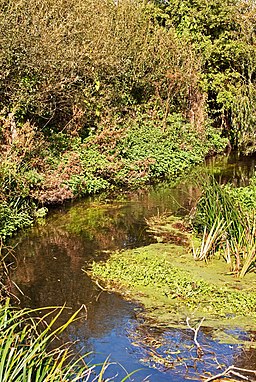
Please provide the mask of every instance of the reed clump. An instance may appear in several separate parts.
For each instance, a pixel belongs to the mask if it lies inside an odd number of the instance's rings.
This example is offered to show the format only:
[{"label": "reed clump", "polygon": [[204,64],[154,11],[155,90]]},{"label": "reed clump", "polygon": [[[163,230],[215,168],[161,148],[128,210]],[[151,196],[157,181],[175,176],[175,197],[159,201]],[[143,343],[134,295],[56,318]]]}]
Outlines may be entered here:
[{"label": "reed clump", "polygon": [[35,310],[24,310],[12,308],[7,300],[5,304],[0,307],[0,345],[0,377],[1,381],[17,381],[27,382],[32,381],[36,382],[43,381],[68,381],[72,377],[72,381],[76,381],[91,374],[92,370],[84,364],[80,366],[82,359],[72,360],[72,354],[71,350],[64,347],[50,351],[46,349],[58,333],[59,335],[76,316],[76,314],[64,325],[56,330],[52,330],[52,327],[61,313],[61,310],[52,318],[50,323],[45,326],[42,322],[50,315],[47,312],[44,317],[39,319],[31,318],[38,312]]},{"label": "reed clump", "polygon": [[192,225],[197,232],[202,234],[202,238],[201,247],[196,250],[193,248],[194,258],[200,260],[206,260],[217,253],[222,254],[226,260],[230,265],[231,269],[237,276],[242,277],[250,270],[255,269],[256,253],[256,219],[253,211],[246,210],[242,202],[235,196],[236,192],[232,188],[219,185],[213,177],[208,179],[207,183],[203,186],[203,193],[191,215]]}]

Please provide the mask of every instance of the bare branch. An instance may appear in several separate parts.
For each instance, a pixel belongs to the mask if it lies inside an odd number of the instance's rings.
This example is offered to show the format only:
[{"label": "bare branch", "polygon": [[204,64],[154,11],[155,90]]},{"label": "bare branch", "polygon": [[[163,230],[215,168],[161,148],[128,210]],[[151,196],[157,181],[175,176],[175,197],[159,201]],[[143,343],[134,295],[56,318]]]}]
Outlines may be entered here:
[{"label": "bare branch", "polygon": [[206,382],[210,382],[223,377],[228,377],[232,375],[239,378],[247,381],[251,381],[252,380],[248,377],[240,373],[254,374],[255,378],[256,376],[256,370],[245,369],[237,367],[236,367],[233,365],[231,365],[225,370],[223,372],[211,377],[204,381]]},{"label": "bare branch", "polygon": [[197,347],[198,355],[200,356],[204,354],[203,350],[201,346],[197,340],[198,333],[201,326],[205,318],[203,317],[202,319],[196,328],[191,327],[190,322],[189,324],[190,319],[188,316],[186,319],[187,326],[194,332],[194,342]]}]

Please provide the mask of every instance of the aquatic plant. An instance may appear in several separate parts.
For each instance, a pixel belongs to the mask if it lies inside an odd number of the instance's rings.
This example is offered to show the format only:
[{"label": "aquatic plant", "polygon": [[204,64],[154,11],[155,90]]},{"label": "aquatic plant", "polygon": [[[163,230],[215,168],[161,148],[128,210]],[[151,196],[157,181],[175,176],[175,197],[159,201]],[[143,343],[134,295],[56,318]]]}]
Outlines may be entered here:
[{"label": "aquatic plant", "polygon": [[[91,274],[107,290],[121,291],[127,296],[143,303],[148,314],[161,322],[170,321],[181,319],[192,314],[197,317],[216,318],[227,319],[231,325],[230,315],[249,318],[256,317],[255,305],[256,297],[253,287],[238,291],[234,282],[234,287],[231,286],[232,279],[228,275],[223,283],[223,268],[216,273],[216,268],[212,267],[208,270],[210,266],[195,262],[187,252],[187,248],[170,244],[157,243],[144,247],[112,253],[107,261],[93,262]],[[224,262],[220,259],[220,267],[226,266]]]},{"label": "aquatic plant", "polygon": [[202,195],[191,215],[191,221],[195,230],[203,235],[200,253],[194,256],[201,260],[206,259],[211,248],[211,255],[218,251],[222,253],[227,262],[232,264],[232,269],[239,277],[243,277],[253,266],[255,262],[256,240],[256,222],[254,214],[250,213],[243,206],[235,196],[234,191],[230,192],[230,188],[219,185],[213,177],[210,177],[204,185]]},{"label": "aquatic plant", "polygon": [[[102,382],[106,369],[112,364],[108,358],[102,365],[87,365],[85,359],[90,354],[76,355],[72,349],[72,344],[67,344],[48,350],[53,340],[57,341],[57,337],[77,318],[83,307],[74,313],[67,322],[56,329],[53,329],[57,322],[64,308],[55,309],[51,308],[29,309],[21,309],[12,307],[8,298],[4,304],[0,306],[0,378],[1,382],[50,382],[87,381],[91,380],[95,381]],[[126,381],[136,370],[122,378],[122,382]],[[42,317],[36,318],[40,311],[47,311]]]},{"label": "aquatic plant", "polygon": [[211,253],[213,253],[215,249],[222,240],[225,233],[226,224],[224,220],[225,219],[218,220],[216,219],[212,226],[209,233],[207,230],[205,226],[204,230],[200,249],[195,249],[193,246],[193,255],[194,259],[199,260],[207,260]]},{"label": "aquatic plant", "polygon": [[[247,224],[244,229],[244,232],[240,239],[238,243],[236,241],[234,244],[235,257],[239,263],[237,265],[237,269],[240,277],[242,277],[250,270],[255,266],[256,254],[256,219],[255,215],[251,218],[247,217]],[[242,259],[242,264],[240,268],[240,262]]]},{"label": "aquatic plant", "polygon": [[79,311],[72,315],[68,322],[57,329],[52,330],[63,309],[62,307],[49,322],[51,323],[45,324],[45,320],[51,316],[49,312],[39,319],[32,317],[38,314],[38,310],[23,309],[19,309],[11,307],[8,300],[0,308],[0,379],[2,382],[13,381],[33,382],[46,381],[69,381],[71,376],[73,381],[80,380],[78,379],[87,376],[92,372],[92,368],[88,368],[81,357],[76,360],[70,349],[65,347],[60,347],[53,350],[48,350],[49,345],[56,336],[62,332],[78,315]]}]

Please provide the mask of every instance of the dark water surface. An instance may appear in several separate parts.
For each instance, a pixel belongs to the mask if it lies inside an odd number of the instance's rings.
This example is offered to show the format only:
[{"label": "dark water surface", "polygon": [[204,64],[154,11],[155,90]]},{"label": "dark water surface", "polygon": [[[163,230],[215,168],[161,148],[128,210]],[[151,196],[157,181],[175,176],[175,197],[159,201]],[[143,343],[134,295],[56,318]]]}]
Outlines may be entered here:
[{"label": "dark water surface", "polygon": [[[107,257],[109,252],[122,248],[141,246],[153,242],[153,238],[146,231],[145,218],[166,212],[182,215],[186,214],[200,194],[200,189],[190,180],[171,188],[168,182],[129,194],[120,194],[112,198],[100,196],[73,203],[51,211],[48,218],[40,224],[15,237],[17,266],[12,271],[12,280],[17,284],[24,294],[19,296],[22,306],[38,307],[49,306],[60,306],[64,304],[72,309],[66,309],[61,318],[63,322],[70,318],[71,313],[82,305],[86,306],[87,319],[81,319],[70,326],[66,333],[66,340],[75,340],[77,349],[86,352],[94,352],[87,358],[93,362],[103,362],[109,356],[112,363],[106,371],[105,377],[119,375],[113,380],[120,381],[125,374],[124,367],[128,372],[143,368],[130,378],[134,381],[155,381],[159,382],[192,380],[197,382],[208,370],[214,374],[219,372],[218,367],[235,363],[241,367],[255,368],[255,354],[250,350],[245,350],[240,344],[222,343],[217,340],[213,329],[201,328],[198,339],[206,353],[199,359],[194,344],[192,330],[171,328],[159,329],[143,321],[140,314],[141,310],[136,304],[125,301],[119,295],[102,291],[81,269],[87,269],[91,261]],[[233,156],[213,160],[207,164],[207,169],[214,168],[215,176],[222,182],[232,181],[237,185],[246,185],[253,174],[256,163],[255,158],[240,158]],[[249,341],[253,339],[253,334],[238,331],[230,334]],[[201,168],[190,174],[191,178],[201,177],[206,172],[205,168]]]}]

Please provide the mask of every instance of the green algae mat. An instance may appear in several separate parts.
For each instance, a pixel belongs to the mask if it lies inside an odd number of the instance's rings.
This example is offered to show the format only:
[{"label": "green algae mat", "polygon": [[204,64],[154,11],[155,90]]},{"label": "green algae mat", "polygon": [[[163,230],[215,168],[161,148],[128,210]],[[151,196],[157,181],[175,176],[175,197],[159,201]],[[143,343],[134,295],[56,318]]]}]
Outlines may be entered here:
[{"label": "green algae mat", "polygon": [[248,274],[242,281],[228,274],[228,269],[224,260],[218,259],[206,264],[202,262],[195,261],[186,247],[173,244],[156,243],[145,247],[112,253],[106,262],[93,262],[90,275],[107,290],[111,290],[121,293],[128,299],[134,300],[144,305],[146,316],[167,325],[184,322],[187,317],[196,318],[205,317],[208,326],[243,326],[251,329],[256,327],[256,274]]}]

